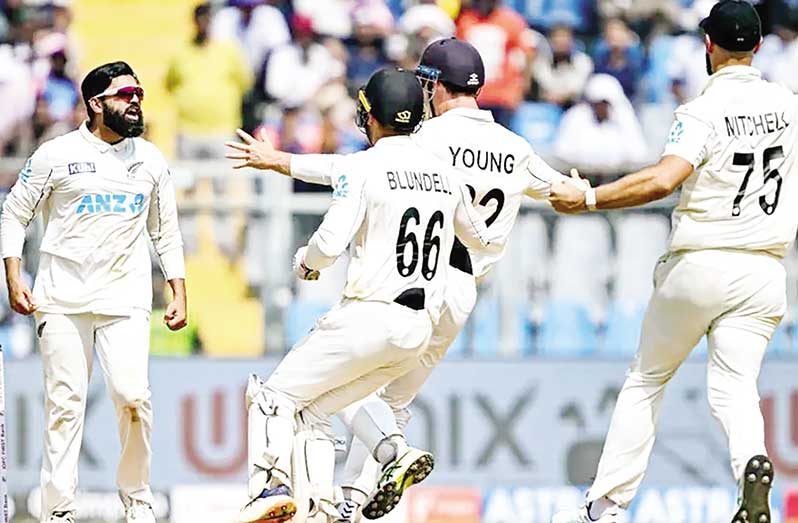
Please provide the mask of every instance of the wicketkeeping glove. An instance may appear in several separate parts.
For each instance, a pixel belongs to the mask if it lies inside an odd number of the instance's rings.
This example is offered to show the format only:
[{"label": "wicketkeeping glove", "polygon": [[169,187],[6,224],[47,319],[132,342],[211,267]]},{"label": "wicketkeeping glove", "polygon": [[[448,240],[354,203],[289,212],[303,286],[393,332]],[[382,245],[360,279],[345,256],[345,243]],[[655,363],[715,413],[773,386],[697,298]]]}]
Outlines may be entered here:
[{"label": "wicketkeeping glove", "polygon": [[304,263],[307,246],[303,246],[298,249],[293,258],[293,270],[296,276],[300,279],[314,281],[319,279],[320,273],[318,270],[308,268]]}]

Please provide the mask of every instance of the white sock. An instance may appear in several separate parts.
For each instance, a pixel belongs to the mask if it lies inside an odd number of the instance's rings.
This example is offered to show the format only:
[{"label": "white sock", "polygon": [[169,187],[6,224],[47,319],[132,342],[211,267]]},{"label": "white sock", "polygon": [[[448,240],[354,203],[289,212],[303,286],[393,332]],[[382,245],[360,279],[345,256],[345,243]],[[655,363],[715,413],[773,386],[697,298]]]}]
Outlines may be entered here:
[{"label": "white sock", "polygon": [[593,501],[588,504],[588,514],[591,519],[598,520],[606,514],[611,514],[617,512],[617,504],[605,496]]}]

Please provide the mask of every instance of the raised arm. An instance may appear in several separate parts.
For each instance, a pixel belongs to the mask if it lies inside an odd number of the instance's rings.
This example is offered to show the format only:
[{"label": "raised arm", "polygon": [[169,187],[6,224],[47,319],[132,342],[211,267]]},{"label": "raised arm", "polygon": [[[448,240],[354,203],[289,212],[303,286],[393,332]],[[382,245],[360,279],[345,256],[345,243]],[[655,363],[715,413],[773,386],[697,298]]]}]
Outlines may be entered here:
[{"label": "raised arm", "polygon": [[3,204],[3,211],[0,217],[0,243],[6,271],[6,281],[9,294],[9,301],[12,309],[21,314],[29,315],[36,310],[31,291],[21,276],[21,260],[27,227],[34,218],[43,202],[47,199],[52,189],[52,167],[45,148],[40,148],[28,160]]}]

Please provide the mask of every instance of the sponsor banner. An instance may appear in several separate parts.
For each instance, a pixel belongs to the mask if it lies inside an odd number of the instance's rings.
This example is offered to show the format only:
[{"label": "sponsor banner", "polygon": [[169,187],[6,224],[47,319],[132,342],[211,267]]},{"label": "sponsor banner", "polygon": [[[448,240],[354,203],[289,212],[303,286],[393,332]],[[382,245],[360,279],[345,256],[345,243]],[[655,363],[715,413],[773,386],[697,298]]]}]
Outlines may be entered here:
[{"label": "sponsor banner", "polygon": [[[504,486],[588,485],[595,470],[616,397],[622,385],[626,368],[623,362],[526,360],[507,362],[444,362],[433,374],[415,403],[407,435],[411,442],[436,454],[436,469],[428,481],[429,485],[492,488]],[[168,493],[175,485],[246,484],[246,419],[244,391],[248,374],[255,371],[266,377],[278,360],[153,359],[150,371],[154,410],[152,482],[155,489]],[[644,485],[686,487],[697,485],[728,485],[732,483],[725,438],[709,412],[705,390],[705,363],[689,360],[670,383],[661,409],[658,436]],[[27,493],[38,484],[44,418],[41,364],[35,359],[8,363],[6,399],[8,428],[9,488],[13,494]],[[761,393],[769,449],[781,486],[798,483],[798,362],[769,361],[764,365]],[[103,491],[113,489],[119,450],[116,417],[105,392],[100,369],[96,367],[89,393],[80,470],[80,488]]]},{"label": "sponsor banner", "polygon": [[[512,486],[483,489],[472,487],[427,487],[422,485],[411,488],[404,497],[401,504],[388,516],[374,521],[378,523],[548,523],[556,512],[580,507],[584,499],[585,490],[571,486],[547,487]],[[641,489],[627,513],[620,517],[619,523],[728,523],[736,508],[736,489],[723,487],[651,487]],[[207,484],[203,485],[178,485],[172,489],[168,498],[162,493],[155,493],[155,511],[157,519],[173,523],[236,523],[239,509],[246,501],[246,486],[226,484]],[[78,522],[117,521],[122,517],[121,504],[115,492],[80,492],[77,500]],[[795,523],[798,519],[795,513],[798,490],[775,488],[772,498],[772,523]],[[27,495],[27,509],[18,511],[19,521],[37,518],[39,490],[35,490]]]},{"label": "sponsor banner", "polygon": [[[116,521],[124,519],[124,509],[118,493],[114,491],[91,491],[79,490],[75,499],[75,510],[78,521]],[[22,506],[19,511],[18,516],[22,517],[27,516],[34,518],[38,521],[41,515],[41,491],[37,486],[26,495],[26,504],[27,514],[22,514]],[[169,518],[169,500],[166,494],[159,492],[153,492],[154,501],[153,509],[156,519],[164,520]]]},{"label": "sponsor banner", "polygon": [[408,505],[406,522],[431,523],[481,523],[481,503],[482,497],[480,491],[475,488],[416,487],[408,491],[406,497]]}]

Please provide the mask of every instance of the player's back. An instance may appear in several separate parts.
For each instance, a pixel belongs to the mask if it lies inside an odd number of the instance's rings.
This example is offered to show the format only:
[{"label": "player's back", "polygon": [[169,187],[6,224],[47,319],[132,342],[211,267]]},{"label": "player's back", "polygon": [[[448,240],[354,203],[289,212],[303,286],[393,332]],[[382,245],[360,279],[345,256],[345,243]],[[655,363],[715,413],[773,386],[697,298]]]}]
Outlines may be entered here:
[{"label": "player's back", "polygon": [[714,248],[764,251],[781,257],[795,237],[798,219],[794,210],[798,202],[798,131],[795,124],[798,108],[795,95],[783,86],[763,80],[755,68],[744,66],[729,66],[714,74],[701,96],[676,110],[676,119],[665,150],[686,158],[695,166],[694,172],[683,184],[681,198],[673,214],[672,251]]},{"label": "player's back", "polygon": [[[369,150],[342,158],[336,167],[335,184],[337,197],[360,198],[359,205],[363,207],[364,218],[351,243],[351,257],[344,296],[352,298],[390,302],[403,295],[417,303],[421,295],[425,307],[435,320],[440,313],[447,268],[447,257],[455,237],[455,215],[465,199],[464,190],[448,167],[432,154],[422,149],[407,136],[395,136],[381,139]],[[472,219],[479,220],[475,211]]]},{"label": "player's back", "polygon": [[465,108],[458,108],[446,112],[425,122],[415,138],[422,146],[455,169],[460,181],[467,186],[474,205],[484,220],[497,244],[496,249],[488,253],[468,252],[456,241],[451,263],[456,267],[463,261],[456,258],[469,257],[473,274],[477,277],[484,276],[501,257],[519,211],[524,194],[529,190],[531,173],[528,168],[532,159],[538,160],[528,143],[522,138],[494,122],[489,111]]}]

